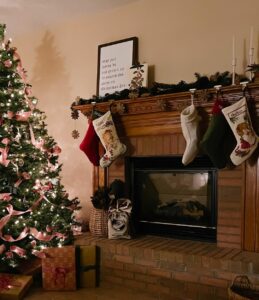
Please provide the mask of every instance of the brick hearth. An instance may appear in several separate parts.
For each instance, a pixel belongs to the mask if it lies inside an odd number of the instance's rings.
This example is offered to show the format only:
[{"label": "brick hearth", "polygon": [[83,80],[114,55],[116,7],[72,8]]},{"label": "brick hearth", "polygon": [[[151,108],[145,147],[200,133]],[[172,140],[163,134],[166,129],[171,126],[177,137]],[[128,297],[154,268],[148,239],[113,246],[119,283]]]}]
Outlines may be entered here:
[{"label": "brick hearth", "polygon": [[243,274],[247,274],[254,284],[259,285],[259,279],[258,275],[259,267],[259,253],[248,252],[237,249],[217,247],[216,244],[210,243],[186,240],[179,240],[154,236],[143,236],[128,240],[111,240],[104,238],[99,238],[86,234],[77,238],[76,245],[97,245],[100,250],[100,274],[101,282],[121,285],[144,291],[148,291],[155,294],[160,295],[160,299],[176,299],[171,297],[179,297],[179,299],[211,299],[219,300],[227,299],[227,289],[236,275]]}]

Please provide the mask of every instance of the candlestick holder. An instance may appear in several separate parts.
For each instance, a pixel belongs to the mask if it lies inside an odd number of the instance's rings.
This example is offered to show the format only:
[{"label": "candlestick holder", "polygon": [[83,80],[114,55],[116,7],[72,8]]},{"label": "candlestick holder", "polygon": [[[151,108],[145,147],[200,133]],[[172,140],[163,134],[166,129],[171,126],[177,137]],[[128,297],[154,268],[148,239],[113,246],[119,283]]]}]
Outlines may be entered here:
[{"label": "candlestick holder", "polygon": [[[249,50],[249,66],[251,66],[255,63],[253,63],[254,49],[252,46]],[[253,72],[251,69],[249,76],[250,81],[252,81],[253,77]]]},{"label": "candlestick holder", "polygon": [[191,94],[191,104],[194,105],[194,98],[196,90],[194,87],[193,89],[189,89],[189,90]]}]

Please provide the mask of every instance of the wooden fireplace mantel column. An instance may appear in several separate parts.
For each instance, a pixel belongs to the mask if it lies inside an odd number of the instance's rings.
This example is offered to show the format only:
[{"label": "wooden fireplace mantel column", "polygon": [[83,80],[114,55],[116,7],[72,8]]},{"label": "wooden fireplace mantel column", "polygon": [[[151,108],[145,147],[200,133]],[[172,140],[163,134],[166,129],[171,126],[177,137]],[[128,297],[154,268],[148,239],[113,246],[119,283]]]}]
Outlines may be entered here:
[{"label": "wooden fireplace mantel column", "polygon": [[[73,105],[73,109],[78,110],[87,117],[91,116],[93,108],[103,112],[111,110],[119,136],[128,148],[126,155],[132,156],[161,155],[182,155],[185,148],[185,141],[182,135],[180,120],[180,113],[183,108],[191,104],[191,92],[182,92],[181,93],[167,94],[156,96],[112,101],[100,103],[83,105]],[[251,158],[233,170],[219,170],[219,182],[218,189],[223,191],[220,208],[223,211],[218,211],[220,226],[218,236],[219,245],[225,247],[235,247],[254,252],[259,252],[259,166],[257,149]],[[259,84],[248,84],[244,93],[240,84],[234,86],[222,87],[219,96],[226,100],[231,104],[246,96],[254,129],[259,133]],[[202,119],[201,128],[204,133],[209,123],[211,109],[216,97],[216,88],[202,90],[196,90],[194,102]],[[122,158],[117,160],[108,169],[94,168],[93,186],[94,190],[98,185],[109,184],[114,178],[124,179],[124,162]],[[235,187],[239,188],[236,196],[242,199],[238,201],[239,208],[229,202],[224,204],[222,200],[233,196],[225,193]],[[235,225],[239,217],[241,225]]]}]

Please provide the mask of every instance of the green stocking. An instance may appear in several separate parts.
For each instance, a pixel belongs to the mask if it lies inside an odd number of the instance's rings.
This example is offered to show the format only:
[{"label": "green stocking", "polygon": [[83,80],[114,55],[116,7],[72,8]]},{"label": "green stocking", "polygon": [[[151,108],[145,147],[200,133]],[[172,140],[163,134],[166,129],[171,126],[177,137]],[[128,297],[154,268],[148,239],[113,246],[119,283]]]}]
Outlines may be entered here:
[{"label": "green stocking", "polygon": [[200,146],[204,153],[208,155],[215,167],[219,169],[226,167],[227,163],[230,161],[229,156],[232,151],[235,144],[235,139],[233,134],[221,110],[224,104],[221,100],[216,100],[213,107],[211,119],[207,130],[201,142],[200,141]]}]

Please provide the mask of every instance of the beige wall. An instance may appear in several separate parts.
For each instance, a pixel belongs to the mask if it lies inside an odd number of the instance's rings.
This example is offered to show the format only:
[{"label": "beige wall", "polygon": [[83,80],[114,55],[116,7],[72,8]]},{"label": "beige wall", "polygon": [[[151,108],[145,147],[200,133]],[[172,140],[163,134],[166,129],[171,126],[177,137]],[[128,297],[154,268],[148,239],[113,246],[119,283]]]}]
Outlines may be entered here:
[{"label": "beige wall", "polygon": [[69,107],[77,95],[87,99],[96,92],[97,46],[101,44],[137,35],[139,39],[139,58],[141,62],[146,62],[154,67],[154,80],[165,83],[176,83],[182,80],[189,82],[195,80],[194,73],[209,74],[231,70],[232,50],[232,35],[236,36],[237,72],[242,73],[247,63],[250,26],[254,25],[256,62],[258,62],[259,4],[258,0],[239,1],[235,0],[140,0],[124,7],[92,16],[86,16],[76,19],[68,19],[63,23],[39,32],[33,32],[29,35],[14,38],[13,45],[18,47],[24,66],[28,72],[28,81],[32,84],[34,95],[39,98],[39,108],[46,112],[49,132],[64,150],[59,159],[63,164],[62,181],[70,195],[79,197],[83,208],[79,215],[84,218],[88,216],[89,210],[91,190],[91,165],[85,155],[79,149],[79,145],[87,129],[87,119],[81,115],[76,125],[80,132],[80,138],[76,141],[70,136],[75,122],[71,119]]}]

